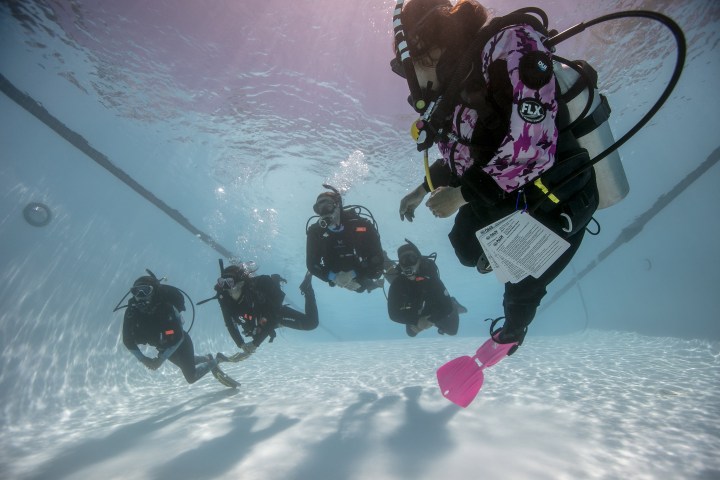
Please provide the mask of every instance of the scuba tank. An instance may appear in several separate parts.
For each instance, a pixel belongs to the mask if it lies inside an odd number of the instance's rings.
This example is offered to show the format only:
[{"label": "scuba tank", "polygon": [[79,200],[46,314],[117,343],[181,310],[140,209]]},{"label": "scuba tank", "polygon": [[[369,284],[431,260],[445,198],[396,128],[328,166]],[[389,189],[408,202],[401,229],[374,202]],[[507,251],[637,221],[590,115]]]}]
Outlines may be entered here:
[{"label": "scuba tank", "polygon": [[[597,88],[597,73],[586,62],[568,62],[568,66],[554,59],[554,72],[561,91],[561,98],[566,103],[571,120],[572,131],[581,147],[585,148],[592,159],[616,142],[608,122],[610,110],[606,97],[600,94]],[[599,197],[598,209],[609,207],[621,201],[629,193],[629,184],[619,154],[616,150],[593,166],[595,173]],[[587,106],[591,95],[593,101]],[[576,68],[580,69],[583,74],[579,73]]]}]

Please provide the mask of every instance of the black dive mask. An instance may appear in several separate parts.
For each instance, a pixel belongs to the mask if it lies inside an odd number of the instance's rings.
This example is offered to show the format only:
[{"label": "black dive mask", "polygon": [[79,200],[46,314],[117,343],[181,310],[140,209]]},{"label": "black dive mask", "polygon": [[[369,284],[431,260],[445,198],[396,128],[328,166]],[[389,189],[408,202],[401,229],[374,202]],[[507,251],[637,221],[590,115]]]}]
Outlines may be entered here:
[{"label": "black dive mask", "polygon": [[235,285],[236,283],[234,278],[232,277],[219,277],[216,284],[217,288],[223,291],[226,290],[232,289]]},{"label": "black dive mask", "polygon": [[420,256],[416,252],[412,251],[406,251],[400,256],[399,260],[399,264],[401,271],[404,276],[412,276],[416,274],[418,269],[419,265]]},{"label": "black dive mask", "polygon": [[141,303],[145,303],[149,302],[152,298],[154,290],[153,285],[139,285],[131,287],[130,291],[132,295],[136,302]]},{"label": "black dive mask", "polygon": [[320,198],[313,207],[313,209],[320,218],[318,222],[322,228],[325,228],[336,223],[337,215],[337,211],[339,207],[338,203],[328,196]]},{"label": "black dive mask", "polygon": [[316,203],[313,207],[314,212],[324,218],[332,215],[336,209],[337,205],[333,200],[328,197],[324,197]]},{"label": "black dive mask", "polygon": [[144,312],[149,312],[154,310],[154,304],[155,290],[152,285],[141,285],[143,284],[131,287],[130,292],[133,298],[135,307]]}]

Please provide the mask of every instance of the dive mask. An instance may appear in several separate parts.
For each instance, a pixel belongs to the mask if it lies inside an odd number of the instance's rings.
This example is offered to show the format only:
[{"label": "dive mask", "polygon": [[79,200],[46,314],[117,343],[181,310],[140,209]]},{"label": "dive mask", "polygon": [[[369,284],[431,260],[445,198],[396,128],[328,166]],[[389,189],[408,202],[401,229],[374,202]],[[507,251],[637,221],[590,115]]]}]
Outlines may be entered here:
[{"label": "dive mask", "polygon": [[414,275],[417,271],[418,266],[420,257],[416,252],[412,251],[406,251],[400,256],[399,260],[399,264],[402,274],[406,276],[410,276]]},{"label": "dive mask", "polygon": [[315,204],[313,208],[316,214],[322,217],[332,216],[337,206],[335,202],[329,198],[322,198]]},{"label": "dive mask", "polygon": [[147,303],[151,300],[154,289],[152,285],[138,285],[130,288],[130,292],[136,302],[141,303]]},{"label": "dive mask", "polygon": [[324,229],[329,225],[336,223],[336,213],[338,208],[338,204],[330,198],[321,198],[314,206],[313,208],[320,218],[319,222]]},{"label": "dive mask", "polygon": [[235,285],[235,281],[234,278],[230,277],[221,277],[217,279],[217,287],[221,289],[222,290],[230,289]]}]

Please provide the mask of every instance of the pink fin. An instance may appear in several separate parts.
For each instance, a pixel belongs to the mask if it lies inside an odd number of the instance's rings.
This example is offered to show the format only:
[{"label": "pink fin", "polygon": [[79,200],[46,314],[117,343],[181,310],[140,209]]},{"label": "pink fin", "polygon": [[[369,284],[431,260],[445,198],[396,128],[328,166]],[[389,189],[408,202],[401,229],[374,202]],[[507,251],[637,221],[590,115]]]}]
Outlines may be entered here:
[{"label": "pink fin", "polygon": [[437,371],[438,384],[444,397],[463,408],[467,407],[474,399],[482,386],[484,379],[483,369],[494,365],[504,358],[507,354],[517,343],[501,344],[495,341],[499,333],[489,339],[477,349],[475,356],[465,356],[456,358],[442,365]]},{"label": "pink fin", "polygon": [[443,396],[452,402],[464,408],[468,406],[474,399],[482,386],[484,378],[482,368],[478,365],[473,357],[463,356],[450,361],[440,367],[437,371],[437,379]]},{"label": "pink fin", "polygon": [[486,368],[491,367],[507,356],[508,351],[517,344],[517,342],[502,344],[498,343],[494,340],[499,336],[498,332],[494,337],[489,339],[481,346],[477,350],[475,356],[485,369]]}]

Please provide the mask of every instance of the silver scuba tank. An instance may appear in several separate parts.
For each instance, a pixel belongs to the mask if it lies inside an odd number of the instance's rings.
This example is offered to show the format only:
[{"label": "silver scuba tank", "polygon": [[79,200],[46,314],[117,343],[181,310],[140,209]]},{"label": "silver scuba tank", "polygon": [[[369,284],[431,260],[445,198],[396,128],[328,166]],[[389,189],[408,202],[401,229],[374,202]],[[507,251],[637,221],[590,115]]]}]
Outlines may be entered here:
[{"label": "silver scuba tank", "polygon": [[[586,82],[574,69],[554,60],[554,72],[561,90],[561,95],[572,91],[574,87],[578,87],[576,92],[571,92],[572,97],[566,100],[571,121],[575,120],[585,109],[589,95],[589,88],[594,88],[593,101],[584,121],[573,130],[581,147],[585,148],[592,159],[612,145],[615,141],[607,119],[610,110],[605,97],[601,96],[597,88],[582,85]],[[619,154],[617,150],[594,165],[599,196],[599,204],[598,209],[609,207],[621,201],[629,193],[629,186]],[[581,82],[576,86],[577,81]]]}]

